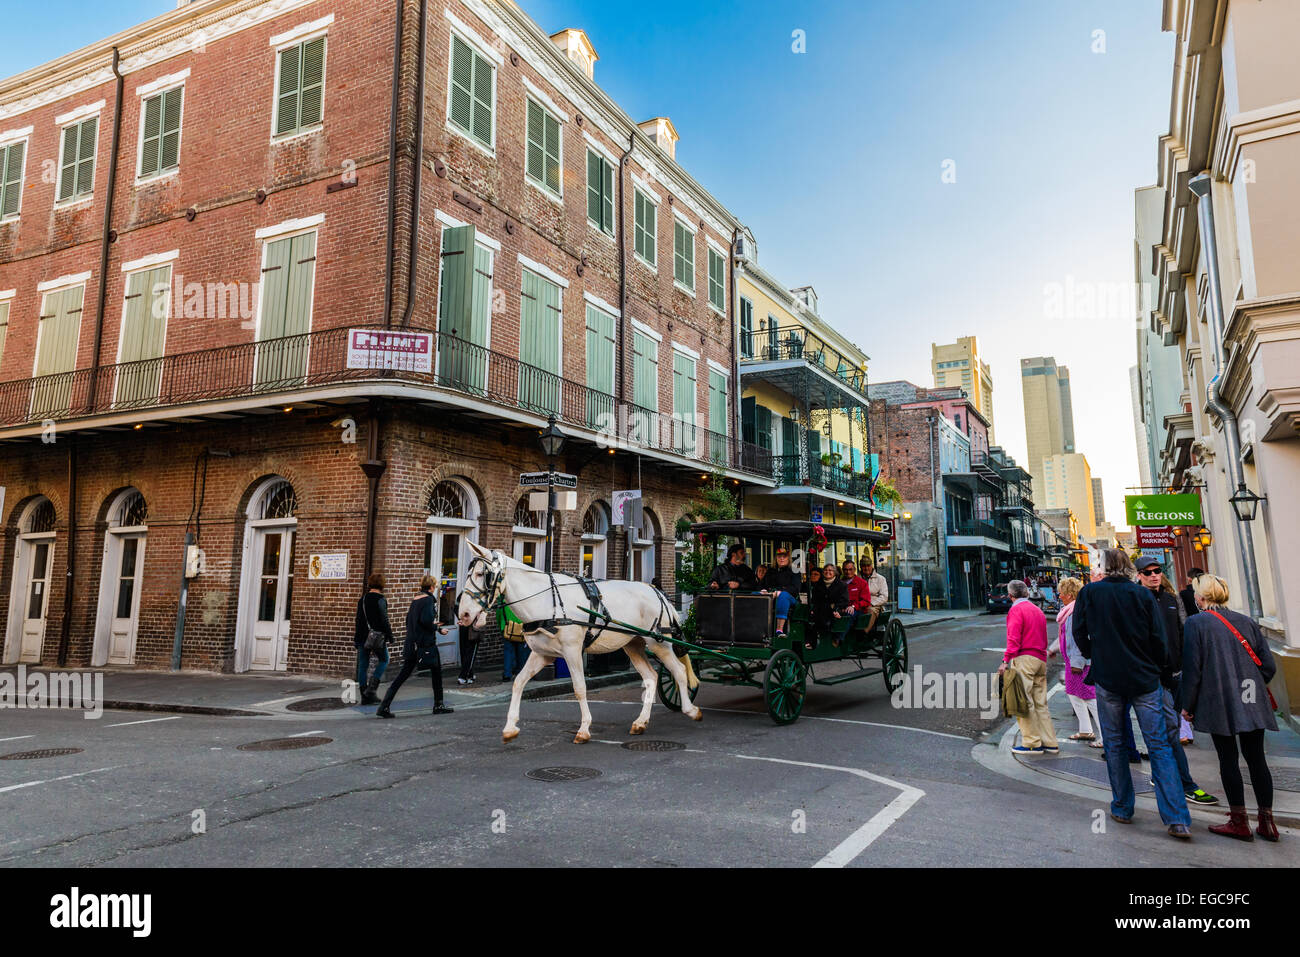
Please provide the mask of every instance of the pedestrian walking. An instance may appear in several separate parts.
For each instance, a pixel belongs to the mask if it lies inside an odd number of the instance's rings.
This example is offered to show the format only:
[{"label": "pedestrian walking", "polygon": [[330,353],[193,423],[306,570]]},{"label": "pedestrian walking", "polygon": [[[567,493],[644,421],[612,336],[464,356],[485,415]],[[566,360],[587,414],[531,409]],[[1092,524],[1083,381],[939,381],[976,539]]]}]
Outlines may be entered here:
[{"label": "pedestrian walking", "polygon": [[[387,645],[393,638],[383,591],[385,584],[384,576],[376,572],[368,576],[367,591],[358,602],[355,617],[354,642],[357,654],[356,675],[357,686],[362,690],[360,703],[366,705],[378,702],[377,688],[389,662]],[[367,679],[372,657],[374,661],[374,670]]]},{"label": "pedestrian walking", "polygon": [[1268,683],[1277,670],[1267,641],[1252,618],[1226,608],[1230,593],[1224,579],[1204,573],[1195,580],[1194,591],[1200,613],[1188,619],[1185,631],[1182,696],[1183,712],[1197,730],[1211,734],[1219,760],[1222,781],[1231,811],[1227,823],[1210,827],[1211,832],[1247,841],[1252,840],[1238,760],[1238,744],[1246,761],[1257,806],[1258,824],[1255,833],[1265,840],[1277,842],[1280,838],[1272,816],[1273,794],[1272,777],[1265,758],[1264,732],[1277,729]]},{"label": "pedestrian walking", "polygon": [[1162,617],[1150,590],[1137,585],[1132,563],[1124,549],[1111,548],[1103,551],[1103,577],[1084,586],[1076,600],[1070,628],[1080,649],[1091,661],[1109,780],[1112,790],[1111,817],[1120,823],[1131,823],[1136,804],[1128,756],[1122,733],[1124,712],[1131,706],[1135,711],[1147,746],[1159,813],[1171,837],[1190,839],[1190,816],[1165,722],[1162,676],[1168,674],[1167,652]]},{"label": "pedestrian walking", "polygon": [[419,593],[412,601],[406,616],[403,663],[398,676],[389,687],[375,716],[382,718],[393,718],[390,707],[399,688],[420,665],[429,666],[434,697],[433,715],[452,713],[453,709],[444,706],[440,654],[437,644],[437,636],[450,630],[445,626],[439,626],[437,600],[432,591],[439,581],[434,576],[426,575],[421,580]]},{"label": "pedestrian walking", "polygon": [[460,658],[461,663],[457,681],[459,685],[473,684],[476,679],[473,668],[481,639],[481,634],[471,626],[471,618],[468,613],[462,613],[457,620]]},{"label": "pedestrian walking", "polygon": [[1030,588],[1023,580],[1012,580],[1008,586],[1008,595],[1013,601],[1007,615],[1007,646],[997,674],[1005,675],[1009,670],[1019,677],[1025,689],[1029,705],[1029,714],[1018,717],[1022,742],[1011,749],[1016,753],[1038,755],[1059,753],[1059,746],[1047,704],[1046,665],[1048,648],[1045,615],[1030,599]]},{"label": "pedestrian walking", "polygon": [[1084,584],[1076,578],[1068,577],[1059,582],[1058,591],[1062,605],[1056,619],[1058,630],[1058,648],[1064,662],[1064,687],[1079,724],[1078,732],[1069,736],[1069,740],[1088,742],[1089,747],[1100,750],[1103,746],[1099,720],[1097,713],[1095,688],[1088,682],[1090,663],[1080,650],[1072,635],[1071,624],[1075,601]]},{"label": "pedestrian walking", "polygon": [[1140,555],[1136,565],[1139,583],[1150,590],[1161,613],[1166,643],[1169,676],[1164,681],[1164,705],[1167,734],[1187,800],[1203,805],[1218,805],[1219,799],[1198,787],[1192,777],[1180,736],[1180,721],[1179,686],[1182,672],[1183,632],[1186,615],[1180,598],[1171,586],[1166,586],[1162,556],[1150,552]]}]

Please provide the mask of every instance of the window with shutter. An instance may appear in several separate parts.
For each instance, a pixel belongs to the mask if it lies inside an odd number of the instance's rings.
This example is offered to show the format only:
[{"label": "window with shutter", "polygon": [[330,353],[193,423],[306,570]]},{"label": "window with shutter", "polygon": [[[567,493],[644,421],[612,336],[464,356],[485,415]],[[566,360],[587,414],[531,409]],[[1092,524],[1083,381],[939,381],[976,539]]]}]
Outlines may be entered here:
[{"label": "window with shutter", "polygon": [[75,368],[82,314],[84,284],[45,293],[42,301],[37,352],[34,374],[39,380],[33,388],[33,403],[31,413],[33,418],[56,418],[69,412],[72,392],[72,377],[64,374]]},{"label": "window with shutter", "polygon": [[740,350],[742,358],[753,358],[754,354],[753,347],[753,304],[748,298],[740,297],[740,328],[739,332],[740,338]]},{"label": "window with shutter", "polygon": [[716,464],[725,464],[727,460],[727,436],[729,432],[728,424],[726,376],[716,370],[710,369],[709,376],[709,424],[710,438],[709,449],[710,461]]},{"label": "window with shutter", "polygon": [[725,314],[725,258],[710,246],[708,251],[709,271],[709,301],[711,306],[719,312]]},{"label": "window with shutter", "polygon": [[161,378],[161,359],[164,353],[165,335],[171,296],[171,265],[165,265],[132,273],[127,277],[115,399],[116,406],[138,406],[150,403],[158,397]]},{"label": "window with shutter", "polygon": [[614,210],[613,167],[599,154],[589,149],[587,166],[588,178],[588,200],[587,211],[589,222],[610,236],[614,235]]},{"label": "window with shutter", "polygon": [[63,128],[59,182],[57,190],[57,202],[73,201],[92,194],[98,126],[98,117],[94,116]]},{"label": "window with shutter", "polygon": [[558,285],[525,268],[522,272],[520,339],[519,392],[521,405],[534,411],[559,414],[561,310],[561,293]]},{"label": "window with shutter", "polygon": [[312,309],[316,258],[316,232],[313,231],[265,243],[260,300],[261,311],[257,337],[259,344],[256,355],[256,383],[270,387],[281,387],[299,382],[306,375]]},{"label": "window with shutter", "polygon": [[323,91],[326,48],[326,37],[320,36],[281,50],[278,55],[279,79],[276,100],[274,131],[276,137],[290,136],[311,130],[323,121]]},{"label": "window with shutter", "polygon": [[475,393],[483,393],[486,373],[488,329],[492,292],[493,252],[477,243],[475,227],[469,225],[443,229],[438,321],[439,337],[439,376],[454,387]]},{"label": "window with shutter", "polygon": [[629,438],[635,442],[654,443],[658,441],[657,415],[658,409],[658,341],[635,328],[632,335],[633,356],[633,406],[629,418]]},{"label": "window with shutter", "polygon": [[673,360],[674,388],[673,425],[674,448],[684,453],[693,454],[696,447],[696,397],[697,393],[696,362],[692,357],[674,350]]},{"label": "window with shutter", "polygon": [[531,180],[556,196],[562,195],[561,182],[561,153],[560,138],[561,134],[559,121],[531,98],[527,103],[527,174]]},{"label": "window with shutter", "polygon": [[475,51],[469,43],[452,33],[451,44],[448,117],[451,124],[489,150],[494,149],[494,68],[490,62]]},{"label": "window with shutter", "polygon": [[26,139],[0,148],[0,220],[7,219],[19,215],[21,206],[21,198],[26,146]]},{"label": "window with shutter", "polygon": [[615,426],[613,403],[615,351],[615,318],[589,303],[586,308],[586,349],[587,397],[587,420],[590,427],[601,431],[613,433]]},{"label": "window with shutter", "polygon": [[176,87],[145,99],[142,105],[142,120],[139,170],[136,178],[144,179],[170,171],[178,167],[183,87]]},{"label": "window with shutter", "polygon": [[634,252],[643,260],[653,268],[656,264],[656,253],[657,231],[656,220],[657,210],[654,204],[639,190],[634,190]]},{"label": "window with shutter", "polygon": [[693,294],[695,290],[694,257],[694,249],[695,235],[680,221],[674,220],[674,278],[675,282]]}]

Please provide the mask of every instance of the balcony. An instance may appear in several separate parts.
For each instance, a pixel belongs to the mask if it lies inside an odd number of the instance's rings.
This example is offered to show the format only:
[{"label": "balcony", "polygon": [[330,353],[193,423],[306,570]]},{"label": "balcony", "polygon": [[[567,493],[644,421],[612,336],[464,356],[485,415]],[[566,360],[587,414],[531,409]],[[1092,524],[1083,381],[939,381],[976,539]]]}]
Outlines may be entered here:
[{"label": "balcony", "polygon": [[800,401],[805,408],[843,409],[864,405],[868,402],[866,370],[858,367],[840,352],[803,327],[773,328],[741,336],[741,376],[769,382]]},{"label": "balcony", "polygon": [[1001,551],[1011,551],[1011,537],[1010,531],[991,522],[978,519],[954,519],[950,518],[946,525],[947,542],[949,547],[983,547]]},{"label": "balcony", "polygon": [[774,474],[780,486],[785,487],[807,486],[831,492],[838,496],[852,498],[869,503],[868,491],[870,483],[864,474],[844,471],[840,466],[827,465],[815,456],[796,455],[773,456]]},{"label": "balcony", "polygon": [[592,442],[684,460],[690,467],[721,468],[770,481],[773,469],[771,452],[656,410],[644,409],[500,353],[452,336],[419,329],[397,330],[434,335],[436,350],[433,372],[418,371],[412,362],[385,351],[349,349],[349,328],[333,328],[280,339],[246,343],[140,361],[0,383],[0,434],[30,434],[47,421],[86,427],[199,414],[275,404],[304,395],[348,396],[388,394],[420,400],[444,398],[448,405],[484,404],[507,418],[532,424],[552,414],[561,422],[587,432]]}]

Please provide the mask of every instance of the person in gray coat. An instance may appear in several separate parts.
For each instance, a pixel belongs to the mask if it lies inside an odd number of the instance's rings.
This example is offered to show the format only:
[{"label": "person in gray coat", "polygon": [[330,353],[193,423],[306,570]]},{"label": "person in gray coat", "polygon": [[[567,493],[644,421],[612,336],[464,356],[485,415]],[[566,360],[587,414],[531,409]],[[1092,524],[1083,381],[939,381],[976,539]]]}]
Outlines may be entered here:
[{"label": "person in gray coat", "polygon": [[1250,772],[1251,782],[1258,807],[1258,826],[1255,832],[1266,841],[1280,840],[1272,815],[1272,778],[1265,759],[1264,731],[1277,729],[1267,685],[1277,670],[1266,639],[1253,619],[1225,607],[1229,597],[1226,581],[1205,573],[1194,582],[1195,600],[1202,613],[1187,618],[1184,635],[1182,690],[1182,712],[1196,730],[1211,734],[1219,760],[1221,777],[1231,810],[1228,823],[1210,827],[1211,832],[1247,841],[1253,840],[1245,805],[1244,788],[1238,762],[1238,740]]}]

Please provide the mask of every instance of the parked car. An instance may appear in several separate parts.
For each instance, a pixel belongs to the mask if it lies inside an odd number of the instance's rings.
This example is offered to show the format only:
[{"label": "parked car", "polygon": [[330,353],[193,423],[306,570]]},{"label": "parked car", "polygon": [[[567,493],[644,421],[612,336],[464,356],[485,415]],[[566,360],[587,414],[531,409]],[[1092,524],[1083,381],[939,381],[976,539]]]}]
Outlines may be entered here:
[{"label": "parked car", "polygon": [[1004,613],[1008,611],[1013,603],[1008,593],[1008,582],[996,584],[988,593],[986,608],[989,613],[1000,612]]}]

